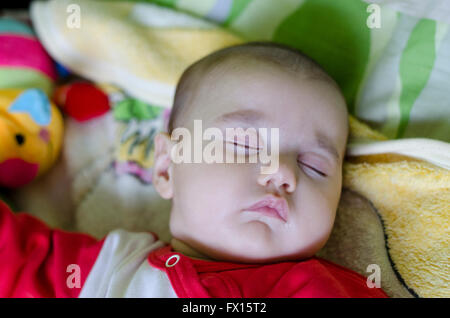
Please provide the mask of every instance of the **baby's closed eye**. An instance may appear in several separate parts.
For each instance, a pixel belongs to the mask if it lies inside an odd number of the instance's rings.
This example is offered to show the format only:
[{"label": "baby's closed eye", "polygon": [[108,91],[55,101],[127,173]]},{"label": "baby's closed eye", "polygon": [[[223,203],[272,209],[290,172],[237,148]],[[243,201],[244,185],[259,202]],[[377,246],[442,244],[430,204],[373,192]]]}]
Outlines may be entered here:
[{"label": "baby's closed eye", "polygon": [[226,143],[227,149],[237,152],[239,155],[240,153],[247,154],[255,154],[259,152],[262,148],[260,141],[257,135],[237,134],[235,136],[227,138]]},{"label": "baby's closed eye", "polygon": [[318,156],[312,155],[299,155],[297,159],[298,164],[304,171],[310,175],[314,176],[318,176],[324,178],[330,175],[331,172],[331,168],[327,162]]}]

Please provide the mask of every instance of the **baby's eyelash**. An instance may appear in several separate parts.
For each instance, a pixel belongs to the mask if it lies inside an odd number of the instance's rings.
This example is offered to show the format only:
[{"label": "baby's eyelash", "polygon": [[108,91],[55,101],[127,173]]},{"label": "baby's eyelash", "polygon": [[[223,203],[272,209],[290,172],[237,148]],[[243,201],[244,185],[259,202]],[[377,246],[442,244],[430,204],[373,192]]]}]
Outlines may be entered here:
[{"label": "baby's eyelash", "polygon": [[231,144],[233,144],[231,145],[247,148],[245,149],[261,150],[261,148],[257,147],[249,146],[248,144],[244,144],[246,145],[239,143],[230,141],[226,143]]},{"label": "baby's eyelash", "polygon": [[[243,144],[231,141],[229,141],[225,143],[233,147],[233,151],[240,151],[245,153],[245,156],[250,156],[248,155],[259,153],[259,152],[261,149],[262,148],[258,148],[252,147],[247,144]],[[241,150],[238,149],[240,148]]]},{"label": "baby's eyelash", "polygon": [[299,164],[306,167],[311,170],[312,170],[316,173],[322,177],[327,177],[327,174],[326,174],[319,170],[299,160],[297,160],[298,164]]}]

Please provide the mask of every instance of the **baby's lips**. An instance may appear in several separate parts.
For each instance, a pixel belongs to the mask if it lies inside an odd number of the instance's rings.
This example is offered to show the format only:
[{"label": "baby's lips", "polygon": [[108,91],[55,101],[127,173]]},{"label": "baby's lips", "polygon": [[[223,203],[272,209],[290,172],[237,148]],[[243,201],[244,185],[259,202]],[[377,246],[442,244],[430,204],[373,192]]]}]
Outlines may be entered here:
[{"label": "baby's lips", "polygon": [[270,195],[265,197],[261,200],[244,210],[250,211],[270,212],[270,209],[276,212],[278,217],[285,222],[287,222],[289,212],[289,208],[287,203],[284,198],[278,198],[272,195]]}]

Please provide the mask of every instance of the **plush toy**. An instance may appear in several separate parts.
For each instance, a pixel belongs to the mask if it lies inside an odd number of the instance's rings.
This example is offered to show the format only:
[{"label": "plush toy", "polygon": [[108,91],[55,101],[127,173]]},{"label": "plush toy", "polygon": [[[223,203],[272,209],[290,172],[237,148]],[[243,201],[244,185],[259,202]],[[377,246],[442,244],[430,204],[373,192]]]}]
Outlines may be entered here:
[{"label": "plush toy", "polygon": [[78,121],[83,122],[101,116],[110,110],[110,106],[108,96],[99,88],[93,84],[86,81],[80,81],[69,84],[58,86],[53,95],[53,98],[60,108],[68,115]]},{"label": "plush toy", "polygon": [[17,89],[0,89],[0,187],[15,188],[26,185],[49,169],[54,163],[60,151],[63,135],[63,123],[61,115],[55,106],[49,100],[46,94],[38,89],[21,90]]},{"label": "plush toy", "polygon": [[26,185],[45,172],[53,165],[60,151],[63,137],[63,122],[60,112],[50,101],[48,97],[52,90],[57,74],[54,63],[41,44],[30,27],[26,24],[10,18],[0,18],[0,187],[11,188],[17,188]]},{"label": "plush toy", "polygon": [[0,88],[39,88],[48,95],[51,93],[54,83],[57,78],[57,74],[54,63],[40,42],[36,37],[32,29],[26,24],[16,20],[8,18],[0,18]]}]

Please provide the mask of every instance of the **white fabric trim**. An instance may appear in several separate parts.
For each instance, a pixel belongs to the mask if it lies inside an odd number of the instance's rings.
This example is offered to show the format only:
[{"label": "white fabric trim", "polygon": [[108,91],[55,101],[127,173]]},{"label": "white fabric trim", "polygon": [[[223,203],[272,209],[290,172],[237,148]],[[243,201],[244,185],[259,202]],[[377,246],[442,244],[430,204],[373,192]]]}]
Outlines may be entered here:
[{"label": "white fabric trim", "polygon": [[133,233],[122,230],[117,230],[112,232],[106,238],[104,244],[94,265],[88,276],[79,296],[81,298],[176,298],[177,296],[171,285],[170,281],[165,273],[149,264],[147,259],[150,252],[165,245],[165,243],[155,239],[151,233]]},{"label": "white fabric trim", "polygon": [[427,161],[440,167],[446,169],[450,169],[450,143],[424,138],[412,138],[408,139],[403,139],[383,141],[374,141],[350,142],[347,146],[347,155],[352,156],[371,155],[376,154],[391,153],[403,155]]}]

